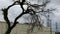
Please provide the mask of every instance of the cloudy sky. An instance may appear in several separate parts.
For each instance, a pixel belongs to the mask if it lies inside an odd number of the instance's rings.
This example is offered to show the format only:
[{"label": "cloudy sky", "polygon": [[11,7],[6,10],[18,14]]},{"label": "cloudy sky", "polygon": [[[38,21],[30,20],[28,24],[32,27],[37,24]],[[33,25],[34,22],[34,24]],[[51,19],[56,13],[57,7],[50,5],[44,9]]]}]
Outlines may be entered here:
[{"label": "cloudy sky", "polygon": [[[51,2],[47,5],[47,8],[56,8],[56,10],[52,12],[54,13],[54,15],[53,14],[51,15],[51,19],[52,19],[52,24],[55,29],[55,23],[57,22],[58,23],[58,27],[60,22],[60,0],[51,0]],[[22,10],[19,5],[16,5],[10,8],[8,12],[9,14],[8,15],[10,21],[12,21],[13,22],[14,18],[16,18],[16,16],[18,16],[22,12]],[[0,9],[8,7],[9,5],[11,5],[13,2],[12,0],[0,0]],[[2,13],[4,13],[0,10],[0,21],[4,21],[4,19],[3,19],[3,14]],[[21,22],[23,23],[26,22],[27,20],[24,19],[24,17],[22,17],[18,20],[21,23]],[[33,1],[31,0],[32,3],[37,3],[37,0]],[[23,7],[26,9],[26,6]],[[26,15],[23,15],[26,16]],[[40,1],[39,2],[40,2]],[[40,3],[39,4],[40,4]],[[45,23],[46,24],[46,23]],[[59,27],[60,28],[60,27]],[[59,31],[60,31],[60,30]]]}]

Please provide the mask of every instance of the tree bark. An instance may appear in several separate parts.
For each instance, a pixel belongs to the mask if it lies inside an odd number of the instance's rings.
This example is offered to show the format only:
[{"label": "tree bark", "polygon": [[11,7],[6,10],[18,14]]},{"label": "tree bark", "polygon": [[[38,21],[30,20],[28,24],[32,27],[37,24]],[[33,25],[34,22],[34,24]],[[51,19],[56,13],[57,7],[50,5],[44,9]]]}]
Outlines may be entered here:
[{"label": "tree bark", "polygon": [[5,33],[6,34],[10,34],[10,33],[12,29],[10,28],[9,27]]},{"label": "tree bark", "polygon": [[18,23],[17,20],[25,14],[23,13],[20,14],[20,15],[16,17],[14,22],[12,26],[8,28],[6,32],[4,33],[6,34],[10,34],[12,30],[16,25]]}]

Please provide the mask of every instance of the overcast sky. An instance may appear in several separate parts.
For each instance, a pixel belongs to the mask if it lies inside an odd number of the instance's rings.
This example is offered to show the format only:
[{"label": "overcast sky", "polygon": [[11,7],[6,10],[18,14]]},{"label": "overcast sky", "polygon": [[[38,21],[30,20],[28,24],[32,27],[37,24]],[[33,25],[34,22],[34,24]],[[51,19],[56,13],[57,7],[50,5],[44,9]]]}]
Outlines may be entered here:
[{"label": "overcast sky", "polygon": [[[60,0],[51,0],[51,2],[47,5],[47,8],[56,8],[56,10],[54,11],[54,15],[53,14],[51,15],[51,19],[53,20],[52,22],[53,22],[54,26],[55,26],[55,22],[57,22],[60,23]],[[16,5],[10,8],[8,12],[9,13],[8,16],[10,21],[13,21],[15,17],[16,18],[16,16],[18,16],[22,12],[22,10],[19,5]],[[12,0],[0,0],[0,9],[8,7],[10,5],[14,2]],[[25,21],[28,21],[24,19],[24,17],[21,17],[18,21],[21,23],[21,22],[24,23]],[[3,19],[2,11],[0,10],[0,21],[4,21],[4,19]],[[32,3],[38,3],[36,2],[37,0],[34,1],[31,1]],[[26,6],[23,7],[26,9]],[[39,1],[40,2],[40,1]],[[40,3],[39,3],[40,4]],[[26,16],[26,15],[25,15]],[[46,24],[46,23],[45,24]]]}]

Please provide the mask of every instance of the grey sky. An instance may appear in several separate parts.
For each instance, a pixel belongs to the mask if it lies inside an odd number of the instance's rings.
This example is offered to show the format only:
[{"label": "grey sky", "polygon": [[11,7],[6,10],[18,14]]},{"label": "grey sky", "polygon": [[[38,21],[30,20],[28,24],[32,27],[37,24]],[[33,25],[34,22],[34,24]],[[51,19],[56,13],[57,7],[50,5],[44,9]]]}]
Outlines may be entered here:
[{"label": "grey sky", "polygon": [[[47,6],[47,8],[58,8],[56,9],[58,10],[54,11],[54,15],[51,15],[51,18],[53,23],[51,24],[54,24],[53,26],[55,29],[55,21],[56,22],[60,23],[60,0],[51,0],[51,1]],[[10,21],[11,21],[15,20],[13,19],[16,18],[16,16],[17,16],[22,12],[22,8],[21,10],[20,6],[16,5],[14,6],[11,8],[10,7],[8,14],[9,12],[8,16]],[[14,2],[11,0],[0,0],[0,10],[1,8],[5,8]],[[21,22],[23,23],[28,20],[23,19],[25,18],[23,17],[22,17],[18,20],[21,24]],[[1,9],[0,12],[0,21],[4,21]],[[36,3],[37,0],[33,1],[35,2],[31,1],[34,3]],[[25,8],[27,7],[25,6],[24,6]],[[20,13],[20,11],[21,11],[21,12]],[[45,24],[46,24],[46,23],[45,22]]]}]

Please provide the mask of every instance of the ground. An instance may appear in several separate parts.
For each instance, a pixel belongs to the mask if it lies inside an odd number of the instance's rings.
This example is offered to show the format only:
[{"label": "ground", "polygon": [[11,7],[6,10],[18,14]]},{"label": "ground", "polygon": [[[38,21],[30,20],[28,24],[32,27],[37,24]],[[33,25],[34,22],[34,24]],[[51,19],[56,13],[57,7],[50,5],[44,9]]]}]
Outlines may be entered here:
[{"label": "ground", "polygon": [[[15,28],[12,30],[11,34],[27,34],[27,30],[29,27],[29,25],[25,24],[17,24]],[[37,27],[35,27],[34,31],[30,34],[51,34],[50,29],[46,27],[42,28],[44,29],[38,30]],[[0,34],[4,34],[7,28],[7,24],[3,22],[1,23],[0,21]],[[55,34],[55,32],[52,32],[52,34]]]}]

